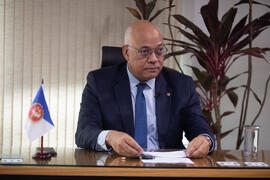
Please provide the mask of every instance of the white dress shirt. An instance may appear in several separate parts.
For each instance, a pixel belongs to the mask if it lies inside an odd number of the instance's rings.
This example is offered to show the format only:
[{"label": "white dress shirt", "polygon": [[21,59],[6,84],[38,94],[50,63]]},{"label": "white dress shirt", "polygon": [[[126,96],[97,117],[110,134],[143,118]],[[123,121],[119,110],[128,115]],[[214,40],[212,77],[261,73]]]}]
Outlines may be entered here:
[{"label": "white dress shirt", "polygon": [[[143,91],[143,93],[145,97],[147,113],[147,150],[155,150],[159,149],[158,137],[157,130],[156,120],[155,95],[155,78],[154,78],[145,82],[147,85]],[[132,75],[127,66],[128,77],[129,77],[131,95],[133,112],[135,112],[135,101],[137,92],[137,88],[136,85],[141,82],[140,81]],[[105,142],[105,140],[107,135],[110,130],[103,130],[98,136],[96,148],[96,150],[101,151],[107,151],[112,149],[108,149]],[[133,118],[135,121],[135,113],[133,113]]]}]

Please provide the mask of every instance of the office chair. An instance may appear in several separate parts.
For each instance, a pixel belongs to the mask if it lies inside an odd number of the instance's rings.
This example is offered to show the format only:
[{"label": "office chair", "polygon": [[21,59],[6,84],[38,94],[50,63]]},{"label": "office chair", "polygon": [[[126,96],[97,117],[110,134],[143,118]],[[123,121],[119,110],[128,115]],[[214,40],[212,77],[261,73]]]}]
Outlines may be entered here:
[{"label": "office chair", "polygon": [[125,59],[122,54],[122,49],[121,47],[107,46],[103,46],[102,49],[102,62],[101,66],[103,69],[103,67],[115,65],[125,61]]}]

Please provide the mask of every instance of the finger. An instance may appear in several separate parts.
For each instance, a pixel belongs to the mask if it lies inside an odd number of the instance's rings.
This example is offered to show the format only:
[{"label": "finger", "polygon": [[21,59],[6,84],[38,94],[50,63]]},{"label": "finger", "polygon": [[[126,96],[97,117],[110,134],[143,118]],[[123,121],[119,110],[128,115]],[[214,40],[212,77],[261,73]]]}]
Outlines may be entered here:
[{"label": "finger", "polygon": [[132,138],[130,138],[130,139],[127,143],[132,147],[138,152],[138,156],[139,155],[143,153],[143,150],[139,144]]},{"label": "finger", "polygon": [[130,157],[139,156],[142,152],[143,151],[141,147],[137,144],[135,140],[132,139],[134,138],[127,138],[126,140],[125,138],[125,142],[123,148],[125,152],[125,156]]},{"label": "finger", "polygon": [[123,143],[119,146],[118,150],[119,152],[117,153],[123,156],[130,157],[134,157],[138,155],[138,151],[128,144],[127,143]]},{"label": "finger", "polygon": [[196,158],[200,158],[205,156],[205,154],[206,156],[208,151],[206,151],[206,147],[203,145],[202,145],[194,151],[191,155],[191,157]]},{"label": "finger", "polygon": [[196,144],[195,146],[194,145],[195,143],[192,145],[195,147],[198,145],[200,145],[195,148],[195,150],[191,153],[189,157],[200,158],[207,155],[209,151],[209,147],[208,142],[204,141],[200,141],[200,143]]},{"label": "finger", "polygon": [[201,143],[195,139],[193,140],[189,143],[186,154],[187,157],[189,157],[193,156],[193,153],[199,148]]}]

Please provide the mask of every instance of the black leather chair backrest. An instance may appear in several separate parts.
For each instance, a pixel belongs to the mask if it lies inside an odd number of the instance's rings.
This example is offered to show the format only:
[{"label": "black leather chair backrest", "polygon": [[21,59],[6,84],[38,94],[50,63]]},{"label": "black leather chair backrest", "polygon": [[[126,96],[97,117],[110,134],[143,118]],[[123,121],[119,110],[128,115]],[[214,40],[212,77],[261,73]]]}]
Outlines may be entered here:
[{"label": "black leather chair backrest", "polygon": [[103,67],[115,65],[120,63],[124,61],[125,61],[125,59],[122,53],[122,47],[107,46],[103,46],[102,49],[102,62],[101,66],[103,69]]}]

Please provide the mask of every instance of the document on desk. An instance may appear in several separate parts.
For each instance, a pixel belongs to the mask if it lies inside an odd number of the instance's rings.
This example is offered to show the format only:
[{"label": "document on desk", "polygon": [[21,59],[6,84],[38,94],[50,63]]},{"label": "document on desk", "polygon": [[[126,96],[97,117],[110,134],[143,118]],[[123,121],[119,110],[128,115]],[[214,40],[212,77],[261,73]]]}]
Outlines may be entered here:
[{"label": "document on desk", "polygon": [[142,162],[145,163],[165,163],[174,164],[178,163],[183,164],[194,164],[194,162],[190,160],[190,159],[186,157],[185,151],[172,151],[168,152],[146,152],[142,153],[148,156],[150,156],[149,155],[153,157],[153,159],[142,159]]}]

